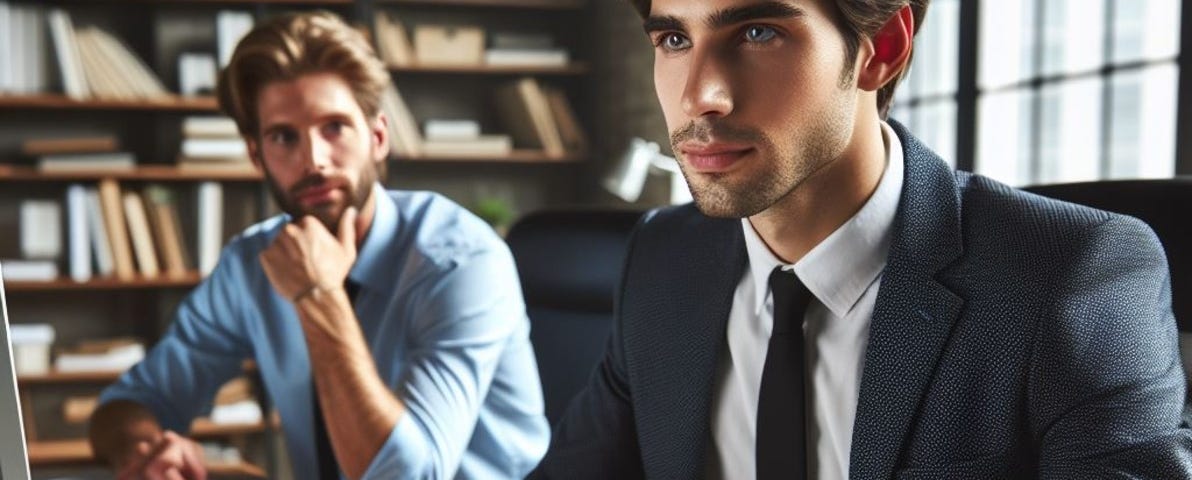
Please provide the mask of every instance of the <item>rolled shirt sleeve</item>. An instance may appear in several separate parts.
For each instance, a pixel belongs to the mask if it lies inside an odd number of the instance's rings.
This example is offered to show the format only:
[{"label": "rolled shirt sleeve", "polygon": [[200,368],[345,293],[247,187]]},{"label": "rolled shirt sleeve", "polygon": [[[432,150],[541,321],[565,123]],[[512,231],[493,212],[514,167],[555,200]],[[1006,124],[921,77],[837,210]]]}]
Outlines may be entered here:
[{"label": "rolled shirt sleeve", "polygon": [[[398,395],[407,409],[368,468],[364,478],[453,478],[477,426],[477,419],[496,372],[510,345],[521,345],[528,334],[528,323],[513,261],[505,246],[496,239],[492,244],[473,252],[451,255],[441,261],[441,269],[435,277],[423,280],[432,283],[413,301],[418,313],[412,324],[407,369],[398,383]],[[494,471],[502,477],[523,477],[533,465],[523,465],[524,471]],[[535,369],[528,369],[529,380],[536,382]],[[530,422],[543,420],[527,418]]]}]

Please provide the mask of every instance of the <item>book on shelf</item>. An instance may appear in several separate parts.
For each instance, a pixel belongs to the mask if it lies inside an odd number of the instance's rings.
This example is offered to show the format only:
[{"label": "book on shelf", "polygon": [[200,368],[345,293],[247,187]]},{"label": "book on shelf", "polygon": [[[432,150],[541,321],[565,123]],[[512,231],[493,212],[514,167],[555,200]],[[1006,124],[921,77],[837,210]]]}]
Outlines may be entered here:
[{"label": "book on shelf", "polygon": [[113,136],[81,136],[79,137],[30,138],[24,140],[21,145],[22,154],[33,157],[44,155],[114,152],[119,148],[117,139]]},{"label": "book on shelf", "polygon": [[497,87],[495,101],[498,111],[506,127],[513,137],[515,146],[527,148],[542,149],[549,157],[562,157],[566,152],[558,127],[554,121],[548,101],[539,83],[531,76]]},{"label": "book on shelf", "polygon": [[565,94],[561,89],[547,86],[543,86],[542,90],[550,107],[552,117],[558,128],[562,142],[568,151],[579,152],[586,151],[588,147],[588,141],[579,120]]},{"label": "book on shelf", "polygon": [[184,138],[180,148],[180,156],[195,159],[230,159],[248,161],[248,152],[246,142],[239,137],[230,137],[226,138]]},{"label": "book on shelf", "polygon": [[0,69],[0,93],[28,94],[41,92],[49,90],[49,74],[47,57],[44,53],[47,48],[47,25],[45,12],[42,6],[33,3],[11,2],[4,0],[0,2],[0,62],[5,68]]},{"label": "book on shelf", "polygon": [[84,341],[71,348],[64,348],[59,350],[54,361],[54,370],[63,373],[80,373],[123,372],[143,359],[145,354],[145,347],[141,342],[130,338],[114,338],[116,339],[93,340]]},{"label": "book on shelf", "polygon": [[490,48],[484,52],[484,63],[491,66],[503,66],[512,67],[516,66],[527,67],[564,67],[568,65],[570,60],[569,52],[563,49],[556,48],[548,49],[510,49]]},{"label": "book on shelf", "polygon": [[145,208],[158,250],[167,275],[177,277],[185,276],[193,268],[189,253],[186,247],[173,192],[166,188],[159,185],[147,185],[143,192]]},{"label": "book on shelf", "polygon": [[227,66],[237,43],[253,28],[254,22],[253,15],[248,12],[221,10],[216,13],[217,54],[220,68]]},{"label": "book on shelf", "polygon": [[82,62],[74,35],[74,29],[69,14],[60,8],[50,9],[48,17],[52,41],[63,88],[64,94],[79,101],[88,98],[90,94],[84,74]]},{"label": "book on shelf", "polygon": [[[76,32],[80,53],[82,57],[85,76],[89,83],[88,87],[95,97],[109,99],[132,100],[165,96],[169,93],[161,82],[145,63],[135,56],[130,49],[115,37],[107,32],[95,27],[87,27]],[[94,84],[89,81],[93,78],[98,79]]]},{"label": "book on shelf", "polygon": [[37,168],[44,172],[56,172],[60,173],[79,172],[93,172],[98,171],[113,172],[132,171],[136,165],[134,155],[129,152],[98,152],[94,153],[84,153],[43,155],[37,159]]},{"label": "book on shelf", "polygon": [[88,422],[93,412],[98,406],[98,396],[71,396],[64,399],[62,406],[62,417],[66,424],[84,424]]},{"label": "book on shelf", "polygon": [[388,12],[378,9],[375,13],[374,24],[375,40],[379,56],[384,64],[391,66],[407,66],[413,63],[414,54],[407,31],[400,19]]},{"label": "book on shelf", "polygon": [[481,135],[477,138],[469,139],[427,140],[423,143],[423,152],[426,157],[506,157],[512,152],[512,138],[508,135]]},{"label": "book on shelf", "polygon": [[205,276],[213,270],[217,262],[222,245],[223,207],[223,191],[220,183],[212,181],[199,182],[198,189],[197,214],[197,265],[201,273]]},{"label": "book on shelf", "polygon": [[145,277],[155,277],[160,273],[160,269],[155,250],[153,238],[144,205],[140,195],[132,191],[125,191],[122,195],[123,204],[136,263],[139,272]]},{"label": "book on shelf", "polygon": [[199,139],[214,138],[221,139],[232,138],[241,139],[236,123],[232,118],[224,116],[185,116],[182,122],[182,134],[185,139]]},{"label": "book on shelf", "polygon": [[443,140],[465,140],[479,138],[481,134],[481,127],[478,121],[472,120],[430,119],[425,122],[423,126],[424,139],[428,141]]},{"label": "book on shelf", "polygon": [[66,198],[68,245],[68,258],[69,272],[71,279],[77,282],[84,282],[90,279],[92,275],[92,263],[90,229],[88,225],[87,194],[85,187],[80,184],[72,184],[67,187]]},{"label": "book on shelf", "polygon": [[215,397],[212,410],[208,416],[211,422],[218,425],[257,424],[264,420],[264,416],[254,392],[252,385],[248,378],[241,376],[233,379],[221,386]]},{"label": "book on shelf", "polygon": [[126,224],[120,187],[116,180],[110,179],[103,179],[98,182],[98,196],[109,244],[112,251],[115,275],[121,280],[129,280],[135,277],[135,269],[131,245]]},{"label": "book on shelf", "polygon": [[456,26],[428,25],[424,24],[415,26],[414,31],[414,53],[419,65],[479,65],[483,63],[485,34],[483,28],[474,26]]},{"label": "book on shelf", "polygon": [[20,240],[21,254],[24,258],[33,259],[56,259],[62,255],[61,207],[59,202],[50,200],[22,200],[19,207],[20,217]]},{"label": "book on shelf", "polygon": [[519,32],[507,31],[499,31],[491,34],[490,39],[490,49],[497,49],[524,50],[542,50],[551,49],[555,47],[554,39],[552,35],[545,33]]},{"label": "book on shelf", "polygon": [[86,213],[88,232],[91,243],[91,252],[94,260],[95,272],[100,276],[109,276],[115,274],[115,266],[114,255],[109,238],[97,188],[89,187],[85,189],[86,200]]},{"label": "book on shelf", "polygon": [[58,279],[59,273],[57,262],[49,260],[8,259],[0,260],[0,265],[3,269],[3,273],[5,281],[52,281]]}]

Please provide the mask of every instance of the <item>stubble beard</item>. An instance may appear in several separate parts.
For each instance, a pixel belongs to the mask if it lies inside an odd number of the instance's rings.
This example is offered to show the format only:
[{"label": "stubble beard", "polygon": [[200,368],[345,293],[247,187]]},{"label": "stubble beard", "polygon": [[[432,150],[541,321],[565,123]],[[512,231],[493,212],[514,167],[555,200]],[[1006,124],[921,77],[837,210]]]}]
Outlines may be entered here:
[{"label": "stubble beard", "polygon": [[814,117],[816,121],[801,132],[795,132],[786,148],[780,147],[766,135],[753,129],[731,126],[725,123],[692,123],[673,133],[671,139],[673,151],[679,152],[678,145],[684,140],[705,138],[710,135],[720,141],[747,143],[755,146],[751,155],[763,157],[749,160],[760,165],[743,165],[746,169],[724,174],[697,173],[690,171],[685,162],[679,161],[680,168],[687,182],[696,207],[705,215],[718,218],[744,218],[759,214],[790,195],[805,181],[842,154],[852,134],[852,127],[844,113],[849,107],[846,102],[835,111],[828,111]]},{"label": "stubble beard", "polygon": [[319,204],[308,209],[301,207],[296,198],[299,191],[313,186],[317,186],[332,180],[331,176],[315,175],[305,177],[298,182],[287,192],[277,183],[267,169],[263,169],[266,183],[273,198],[281,210],[290,215],[292,219],[297,220],[307,215],[313,216],[331,232],[337,233],[341,217],[349,206],[354,206],[359,212],[368,201],[379,176],[376,165],[370,161],[361,169],[354,187],[351,182],[344,182],[340,189],[344,191],[347,203],[338,202]]}]

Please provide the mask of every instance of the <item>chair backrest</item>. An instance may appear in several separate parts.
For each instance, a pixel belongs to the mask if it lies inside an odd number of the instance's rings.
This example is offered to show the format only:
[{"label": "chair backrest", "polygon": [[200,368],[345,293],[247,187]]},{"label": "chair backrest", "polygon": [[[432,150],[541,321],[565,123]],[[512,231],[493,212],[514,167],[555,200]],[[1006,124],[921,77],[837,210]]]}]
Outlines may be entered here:
[{"label": "chair backrest", "polygon": [[507,240],[516,262],[531,324],[531,339],[536,355],[544,393],[546,414],[551,424],[555,425],[572,399],[584,386],[604,354],[612,322],[615,289],[619,281],[629,235],[642,213],[636,211],[576,210],[538,212],[520,219],[509,231]]},{"label": "chair backrest", "polygon": [[1025,188],[1028,191],[1053,198],[1135,217],[1145,222],[1154,230],[1165,250],[1170,268],[1174,314],[1181,332],[1192,332],[1192,177],[1170,179],[1106,181],[1038,186]]}]

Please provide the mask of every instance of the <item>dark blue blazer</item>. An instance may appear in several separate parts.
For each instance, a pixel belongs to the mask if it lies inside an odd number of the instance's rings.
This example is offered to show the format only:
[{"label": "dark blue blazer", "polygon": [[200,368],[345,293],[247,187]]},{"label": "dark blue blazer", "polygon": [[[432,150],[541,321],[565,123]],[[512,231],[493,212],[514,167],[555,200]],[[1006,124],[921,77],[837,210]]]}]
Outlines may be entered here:
[{"label": "dark blue blazer", "polygon": [[[952,170],[899,125],[894,125],[904,147],[906,174],[892,243],[873,315],[852,440],[849,477],[856,479],[915,478],[1192,478],[1192,433],[1180,423],[1185,394],[1165,256],[1155,235],[1139,220],[1030,195],[986,178]],[[606,355],[587,387],[571,404],[533,478],[581,479],[702,478],[711,444],[710,411],[717,358],[721,354],[734,291],[747,263],[740,221],[708,218],[689,205],[657,212],[643,220],[633,236],[618,297],[616,322]]]}]

